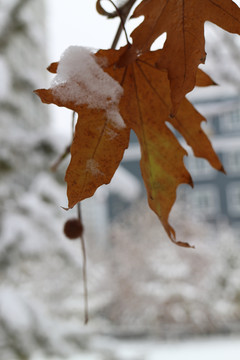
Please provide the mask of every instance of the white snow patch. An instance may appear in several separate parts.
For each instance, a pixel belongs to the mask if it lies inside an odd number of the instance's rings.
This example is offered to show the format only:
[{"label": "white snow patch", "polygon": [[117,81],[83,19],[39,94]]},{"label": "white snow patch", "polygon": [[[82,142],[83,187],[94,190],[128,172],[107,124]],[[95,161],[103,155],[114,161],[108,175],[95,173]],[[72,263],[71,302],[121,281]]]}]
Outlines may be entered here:
[{"label": "white snow patch", "polygon": [[15,291],[7,287],[1,287],[0,304],[0,310],[1,316],[8,324],[12,328],[21,328],[22,331],[27,330],[31,326],[31,322],[29,310],[17,291]]},{"label": "white snow patch", "polygon": [[117,109],[112,108],[107,111],[107,116],[108,120],[112,122],[113,125],[117,128],[124,128],[125,126],[124,120],[123,119],[118,111],[115,110]]},{"label": "white snow patch", "polygon": [[88,48],[77,46],[70,46],[63,54],[60,60],[57,70],[57,74],[54,78],[51,85],[54,95],[63,102],[70,101],[77,105],[87,104],[89,108],[105,109],[107,117],[115,127],[119,128],[126,127],[119,113],[118,107],[120,99],[123,94],[123,89],[120,84],[105,72],[101,66],[104,62],[103,61],[97,62],[94,57],[92,52]]},{"label": "white snow patch", "polygon": [[233,360],[237,360],[239,357],[240,344],[239,337],[230,337],[211,337],[199,339],[192,339],[172,342],[168,341],[164,342],[151,340],[133,341],[121,341],[110,338],[105,338],[101,337],[92,339],[91,347],[93,351],[111,351],[115,355],[117,359],[126,360],[140,359],[145,360],[176,360],[174,359],[183,360],[200,360],[204,359],[209,360],[213,359],[224,360],[230,358]]},{"label": "white snow patch", "polygon": [[106,133],[110,140],[113,140],[117,135],[117,133],[113,130],[109,128],[107,128],[106,131]]},{"label": "white snow patch", "polygon": [[92,173],[92,174],[97,176],[98,175],[104,175],[102,174],[104,173],[99,170],[99,166],[96,160],[92,159],[88,159],[90,160],[87,160],[86,165],[86,171],[88,171]]}]

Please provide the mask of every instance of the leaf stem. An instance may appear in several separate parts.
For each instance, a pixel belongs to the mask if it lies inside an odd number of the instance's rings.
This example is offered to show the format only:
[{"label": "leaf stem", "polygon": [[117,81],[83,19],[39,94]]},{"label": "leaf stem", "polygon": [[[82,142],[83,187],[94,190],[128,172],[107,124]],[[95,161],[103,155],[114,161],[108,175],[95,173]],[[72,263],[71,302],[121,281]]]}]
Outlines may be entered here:
[{"label": "leaf stem", "polygon": [[120,19],[120,23],[118,29],[111,47],[113,49],[115,49],[120,38],[122,31],[124,31],[125,37],[128,45],[129,44],[130,44],[126,30],[125,25],[126,20],[129,13],[128,11],[127,15],[122,13],[115,4],[112,0],[108,0],[114,7],[115,8],[118,15]]},{"label": "leaf stem", "polygon": [[116,11],[112,13],[105,11],[101,5],[101,0],[97,0],[97,9],[99,13],[108,17],[109,18],[113,18],[117,16],[120,18],[120,23],[117,31],[110,49],[115,49],[120,38],[122,31],[124,31],[126,39],[128,45],[131,45],[130,44],[126,30],[125,25],[127,19],[131,10],[131,9],[136,1],[137,0],[128,0],[125,4],[118,8],[112,0],[108,0],[114,7]]}]

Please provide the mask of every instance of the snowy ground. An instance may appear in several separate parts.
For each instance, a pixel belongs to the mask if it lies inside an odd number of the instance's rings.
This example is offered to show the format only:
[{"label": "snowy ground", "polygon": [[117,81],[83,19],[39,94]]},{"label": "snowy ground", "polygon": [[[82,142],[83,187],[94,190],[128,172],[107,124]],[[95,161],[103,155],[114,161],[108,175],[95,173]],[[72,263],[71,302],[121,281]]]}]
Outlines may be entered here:
[{"label": "snowy ground", "polygon": [[[228,336],[230,337],[213,337],[201,339],[187,340],[175,342],[159,343],[155,341],[121,341],[110,338],[104,338],[100,337],[94,340],[91,345],[92,353],[84,353],[71,357],[65,360],[104,360],[108,359],[115,360],[193,360],[224,360],[228,359],[235,360],[239,360],[240,356],[240,336],[236,337]],[[44,360],[40,357],[34,357],[34,360]],[[57,358],[45,359],[46,360],[60,360]]]}]

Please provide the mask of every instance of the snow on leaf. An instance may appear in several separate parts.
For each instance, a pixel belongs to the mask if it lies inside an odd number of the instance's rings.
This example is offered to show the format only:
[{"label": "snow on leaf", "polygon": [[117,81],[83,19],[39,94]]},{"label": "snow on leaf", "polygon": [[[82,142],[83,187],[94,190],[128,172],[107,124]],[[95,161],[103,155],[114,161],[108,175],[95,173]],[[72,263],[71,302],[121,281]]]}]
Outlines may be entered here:
[{"label": "snow on leaf", "polygon": [[240,9],[233,1],[229,0],[160,0],[143,0],[135,10],[133,17],[138,17],[144,14],[144,21],[135,29],[131,35],[133,42],[133,46],[126,51],[119,63],[120,65],[124,65],[135,58],[138,54],[149,50],[153,42],[166,31],[167,37],[163,50],[159,53],[159,57],[156,61],[160,69],[167,69],[169,78],[171,85],[171,94],[174,112],[176,110],[187,92],[191,91],[195,85],[197,69],[198,65],[205,62],[206,55],[204,47],[205,43],[204,38],[204,25],[205,21],[210,21],[221,27],[228,32],[240,34]]},{"label": "snow on leaf", "polygon": [[[105,183],[109,183],[121,160],[124,152],[128,145],[130,129],[133,129],[137,136],[141,147],[141,170],[147,191],[149,204],[151,208],[158,216],[171,240],[181,246],[190,246],[186,243],[176,242],[174,230],[168,221],[170,211],[176,199],[176,192],[179,185],[185,183],[192,185],[192,179],[184,165],[183,158],[187,153],[166,123],[170,122],[186,140],[193,150],[196,156],[204,157],[214,167],[218,170],[224,170],[207,137],[201,128],[201,123],[204,119],[185,98],[182,102],[176,117],[169,117],[172,108],[170,86],[166,71],[161,70],[156,66],[161,50],[153,52],[147,52],[140,56],[136,60],[124,67],[115,66],[127,48],[123,48],[119,50],[101,50],[94,55],[96,63],[102,64],[105,75],[111,77],[113,81],[121,85],[123,92],[119,105],[120,114],[117,113],[117,124],[116,120],[116,114],[105,110],[99,101],[95,108],[87,103],[83,104],[81,98],[76,100],[76,95],[73,91],[73,101],[67,96],[62,96],[72,83],[68,78],[62,79],[60,83],[56,81],[53,89],[36,91],[43,102],[54,103],[59,106],[65,106],[77,112],[79,116],[71,149],[71,161],[66,173],[67,189],[70,208],[78,202],[93,195],[98,186]],[[199,86],[213,85],[212,80],[199,69],[197,79]],[[73,77],[73,89],[75,85],[78,74]],[[55,65],[51,67],[58,72],[59,66]],[[106,107],[110,103],[106,100]],[[86,99],[85,92],[82,97]],[[88,85],[89,90],[92,85]]]},{"label": "snow on leaf", "polygon": [[[119,118],[118,108],[118,104],[123,91],[119,83],[105,73],[102,68],[98,63],[89,49],[78,46],[70,46],[63,54],[56,68],[56,73],[57,73],[52,82],[52,87],[53,95],[61,101],[68,102],[72,102],[76,105],[80,105],[87,104],[89,108],[98,109],[104,109],[108,118],[114,122],[117,127],[124,127],[125,125],[122,119]],[[54,71],[54,63],[49,66],[49,71]]]},{"label": "snow on leaf", "polygon": [[46,90],[44,89],[36,90],[42,101],[46,103],[53,103],[59,106],[64,106],[78,113],[78,121],[76,126],[74,139],[71,148],[71,161],[66,173],[66,180],[68,187],[67,191],[70,208],[80,201],[93,195],[96,190],[100,185],[109,183],[117,168],[123,156],[124,150],[127,148],[129,140],[129,132],[118,111],[118,103],[123,91],[119,83],[102,70],[94,57],[88,50],[78,47],[71,47],[65,53],[59,63],[53,63],[48,69],[52,72],[57,72],[50,89]]}]

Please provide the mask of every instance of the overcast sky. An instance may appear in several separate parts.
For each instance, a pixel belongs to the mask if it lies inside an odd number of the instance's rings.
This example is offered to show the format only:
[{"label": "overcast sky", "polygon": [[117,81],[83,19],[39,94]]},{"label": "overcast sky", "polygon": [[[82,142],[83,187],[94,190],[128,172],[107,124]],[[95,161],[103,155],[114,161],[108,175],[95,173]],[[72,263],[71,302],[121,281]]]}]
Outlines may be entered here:
[{"label": "overcast sky", "polygon": [[114,32],[118,25],[118,20],[106,20],[106,18],[98,14],[95,9],[96,0],[50,0],[46,1],[47,7],[47,22],[49,38],[49,53],[50,57],[58,57],[69,45],[78,45],[96,48],[109,48],[112,40],[114,36]]}]

